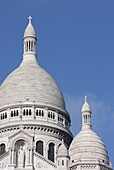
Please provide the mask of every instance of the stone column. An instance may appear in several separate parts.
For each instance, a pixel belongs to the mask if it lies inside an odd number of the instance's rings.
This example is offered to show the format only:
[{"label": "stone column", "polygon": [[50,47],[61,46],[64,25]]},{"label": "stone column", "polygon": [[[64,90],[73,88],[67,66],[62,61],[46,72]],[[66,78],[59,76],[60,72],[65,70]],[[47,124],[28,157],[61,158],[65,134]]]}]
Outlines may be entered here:
[{"label": "stone column", "polygon": [[43,153],[45,158],[46,156],[46,147],[44,147],[44,152]]},{"label": "stone column", "polygon": [[48,119],[48,108],[46,107],[45,109],[44,116],[47,121]]},{"label": "stone column", "polygon": [[22,119],[22,107],[20,105],[19,110],[20,110],[19,113],[20,119]]},{"label": "stone column", "polygon": [[30,158],[30,165],[34,164],[33,163],[33,157],[32,150],[33,152],[32,147],[30,150],[29,148]]},{"label": "stone column", "polygon": [[11,154],[12,152],[12,157],[11,155],[12,159],[11,164],[14,164],[14,150],[13,148]]},{"label": "stone column", "polygon": [[26,165],[24,165],[28,168],[26,169],[33,169],[33,154],[32,150],[33,152],[32,148],[27,148],[26,157]]},{"label": "stone column", "polygon": [[57,124],[58,124],[58,111],[56,109],[55,115],[55,119]]},{"label": "stone column", "polygon": [[63,125],[65,128],[65,118],[63,116]]},{"label": "stone column", "polygon": [[45,156],[48,160],[48,149],[49,149],[47,145],[45,148]]},{"label": "stone column", "polygon": [[15,154],[16,156],[15,151],[15,150],[11,148],[9,152],[10,152],[10,161],[8,166],[8,170],[14,170],[16,166],[16,159]]},{"label": "stone column", "polygon": [[8,108],[7,111],[7,119],[10,120],[10,108]]},{"label": "stone column", "polygon": [[33,121],[35,118],[35,106],[33,104],[32,109],[32,116],[31,114]]},{"label": "stone column", "polygon": [[26,163],[24,164],[29,165],[30,164],[29,153],[29,149],[27,147],[26,154]]},{"label": "stone column", "polygon": [[15,159],[16,161],[15,157],[16,153],[15,155],[15,151],[16,150],[12,149],[10,151],[10,164],[13,165],[15,164]]}]

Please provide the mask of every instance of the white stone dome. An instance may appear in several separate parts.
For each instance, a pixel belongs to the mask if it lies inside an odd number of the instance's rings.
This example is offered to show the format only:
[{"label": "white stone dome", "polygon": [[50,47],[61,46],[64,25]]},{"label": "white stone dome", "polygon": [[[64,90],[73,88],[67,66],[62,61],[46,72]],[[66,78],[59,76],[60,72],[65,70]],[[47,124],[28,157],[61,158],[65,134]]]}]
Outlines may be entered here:
[{"label": "white stone dome", "polygon": [[71,159],[71,163],[74,163],[78,161],[78,160],[83,161],[83,160],[87,161],[91,161],[90,160],[97,162],[95,161],[101,161],[99,162],[104,163],[108,165],[109,163],[109,159],[107,151],[105,146],[101,139],[93,130],[89,129],[87,130],[81,130],[78,134],[73,140],[70,146],[69,151],[69,155]]},{"label": "white stone dome", "polygon": [[8,76],[2,84],[0,88],[0,108],[4,107],[7,105],[11,105],[20,104],[27,101],[34,102],[40,106],[51,107],[56,109],[60,109],[62,111],[66,112],[65,104],[64,101],[63,96],[58,86],[51,76],[43,69],[39,66],[37,62],[33,62],[32,61],[28,62],[22,62],[22,64]]}]

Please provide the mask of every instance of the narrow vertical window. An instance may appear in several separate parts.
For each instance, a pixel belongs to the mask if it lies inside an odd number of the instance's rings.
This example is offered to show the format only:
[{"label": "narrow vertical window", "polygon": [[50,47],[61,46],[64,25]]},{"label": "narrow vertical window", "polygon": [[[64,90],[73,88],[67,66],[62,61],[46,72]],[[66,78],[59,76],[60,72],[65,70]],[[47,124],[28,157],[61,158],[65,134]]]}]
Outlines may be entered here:
[{"label": "narrow vertical window", "polygon": [[64,166],[64,160],[62,160],[62,166]]},{"label": "narrow vertical window", "polygon": [[28,51],[28,40],[27,42],[27,53]]},{"label": "narrow vertical window", "polygon": [[7,113],[5,111],[5,120],[7,117]]},{"label": "narrow vertical window", "polygon": [[29,52],[30,50],[30,40],[29,42]]},{"label": "narrow vertical window", "polygon": [[31,109],[29,109],[29,115],[31,115]]},{"label": "narrow vertical window", "polygon": [[23,115],[25,116],[25,108],[23,111]]},{"label": "narrow vertical window", "polygon": [[11,111],[11,117],[13,117],[13,111]]},{"label": "narrow vertical window", "polygon": [[26,115],[28,115],[28,109],[26,109]]},{"label": "narrow vertical window", "polygon": [[17,109],[17,117],[19,115],[19,111]]},{"label": "narrow vertical window", "polygon": [[31,41],[31,51],[35,51],[33,49],[33,41]]},{"label": "narrow vertical window", "polygon": [[16,115],[16,113],[14,109],[14,118]]},{"label": "narrow vertical window", "polygon": [[41,141],[37,141],[36,146],[36,152],[37,152],[42,155],[43,155],[43,142]]},{"label": "narrow vertical window", "polygon": [[52,161],[53,163],[55,158],[54,153],[54,147],[55,147],[54,143],[50,143],[49,146],[48,155],[48,159]]},{"label": "narrow vertical window", "polygon": [[1,156],[4,152],[5,154],[5,144],[1,144],[0,147],[0,154]]}]

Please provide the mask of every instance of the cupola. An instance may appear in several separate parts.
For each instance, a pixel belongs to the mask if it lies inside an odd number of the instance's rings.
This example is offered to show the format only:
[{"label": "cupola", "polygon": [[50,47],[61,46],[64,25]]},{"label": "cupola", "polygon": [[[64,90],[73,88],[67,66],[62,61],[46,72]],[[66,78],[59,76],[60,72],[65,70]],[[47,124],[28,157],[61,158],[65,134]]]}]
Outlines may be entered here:
[{"label": "cupola", "polygon": [[36,33],[34,28],[32,24],[32,17],[30,16],[28,17],[29,21],[29,22],[25,30],[24,35],[24,52],[23,57],[24,61],[36,61],[36,41],[37,43]]},{"label": "cupola", "polygon": [[82,128],[83,130],[87,129],[91,129],[92,128],[91,125],[91,109],[89,105],[87,100],[87,96],[85,96],[85,101],[82,107]]}]

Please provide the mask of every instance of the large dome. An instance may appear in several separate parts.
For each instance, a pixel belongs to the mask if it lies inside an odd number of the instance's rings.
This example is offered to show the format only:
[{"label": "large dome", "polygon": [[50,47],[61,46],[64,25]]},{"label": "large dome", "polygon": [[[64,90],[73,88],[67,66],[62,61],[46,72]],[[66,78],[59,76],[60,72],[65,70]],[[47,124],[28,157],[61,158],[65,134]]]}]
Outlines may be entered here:
[{"label": "large dome", "polygon": [[65,107],[64,100],[60,90],[56,83],[50,75],[35,62],[23,62],[20,66],[20,67],[13,71],[6,79],[3,83],[0,88],[0,107],[4,107],[5,105],[9,105],[27,101],[34,102],[42,106],[48,106],[56,108],[64,111],[66,110]]},{"label": "large dome", "polygon": [[37,42],[36,34],[35,30],[31,22],[32,18],[33,17],[29,16],[29,23],[26,28],[24,34],[24,49],[23,60],[20,66],[10,74],[2,84],[0,88],[0,108],[4,108],[6,106],[16,105],[20,105],[21,103],[30,102],[34,103],[42,107],[49,107],[55,110],[59,110],[67,113],[66,110],[64,100],[61,92],[58,86],[51,76],[43,69],[41,68],[37,62],[36,57],[36,40]]},{"label": "large dome", "polygon": [[84,160],[88,161],[92,160],[96,162],[96,161],[100,160],[99,161],[104,163],[109,164],[109,160],[107,151],[105,146],[101,139],[93,130],[89,129],[87,130],[81,130],[78,134],[73,140],[70,146],[69,153],[70,159],[71,157],[71,162],[75,162],[74,163],[79,160]]}]

